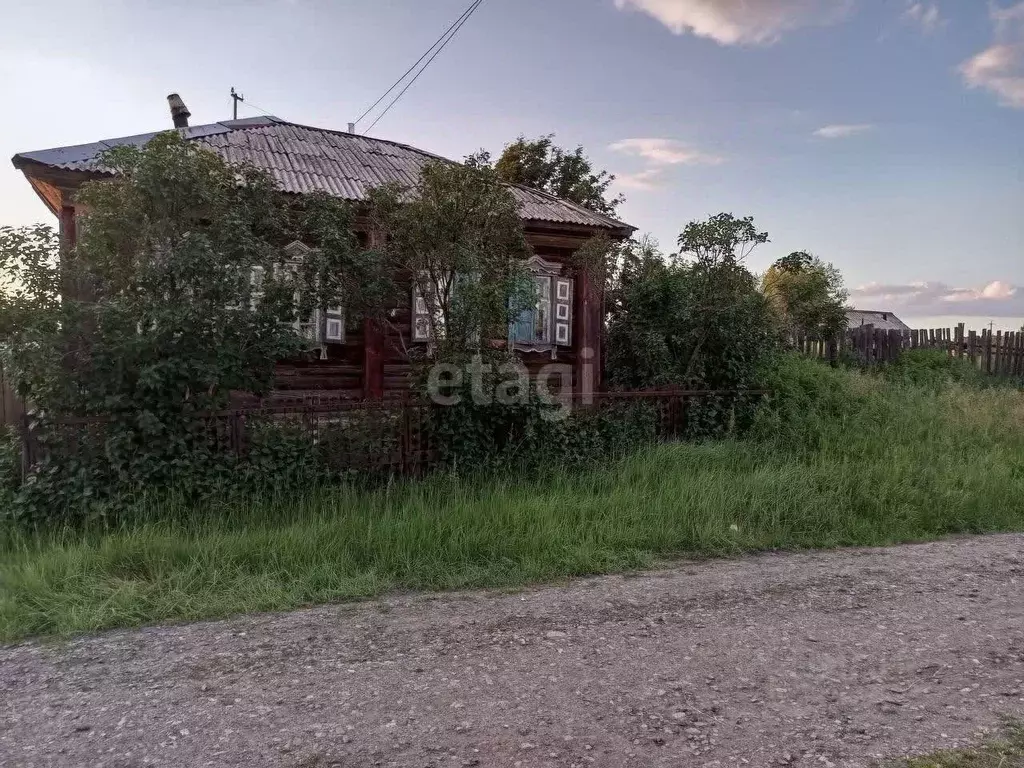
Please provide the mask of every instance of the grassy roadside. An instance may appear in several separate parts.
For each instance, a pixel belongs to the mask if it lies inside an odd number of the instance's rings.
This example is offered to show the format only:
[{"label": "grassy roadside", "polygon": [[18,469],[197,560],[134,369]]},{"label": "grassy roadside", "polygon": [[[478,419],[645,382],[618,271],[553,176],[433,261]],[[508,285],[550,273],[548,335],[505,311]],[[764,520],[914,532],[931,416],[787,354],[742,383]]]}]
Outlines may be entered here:
[{"label": "grassy roadside", "polygon": [[0,528],[0,639],[9,640],[36,634],[77,632],[171,620],[188,620],[368,596],[392,589],[436,589],[509,585],[647,566],[658,559],[684,554],[720,555],[765,549],[885,544],[934,538],[953,533],[1024,530],[1024,395],[1012,389],[982,389],[929,380],[891,381],[802,362],[787,366],[776,388],[784,394],[750,439],[713,443],[660,446],[608,466],[575,475],[552,470],[541,476],[465,480],[446,476],[371,492],[342,488],[316,489],[297,499],[253,498],[193,510],[164,499],[149,511],[153,521],[106,532],[59,531],[34,536]]},{"label": "grassy roadside", "polygon": [[944,751],[921,757],[916,757],[889,763],[886,768],[1024,768],[1024,727],[1018,721],[1008,722],[1002,738],[992,740],[980,747],[975,749]]}]

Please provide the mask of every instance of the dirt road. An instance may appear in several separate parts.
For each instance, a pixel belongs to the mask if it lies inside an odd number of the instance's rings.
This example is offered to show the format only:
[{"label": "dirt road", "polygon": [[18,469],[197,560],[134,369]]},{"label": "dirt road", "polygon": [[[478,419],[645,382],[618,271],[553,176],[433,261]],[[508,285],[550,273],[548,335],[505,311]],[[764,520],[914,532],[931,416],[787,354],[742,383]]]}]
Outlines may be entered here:
[{"label": "dirt road", "polygon": [[62,644],[33,643],[0,649],[0,766],[246,766],[338,767],[387,766],[615,767],[773,765],[862,766],[876,758],[965,744],[1004,714],[1024,716],[1024,536],[1009,535],[886,549],[753,557],[740,560],[686,563],[656,573],[591,579],[514,594],[478,593],[396,597],[380,601],[191,625],[111,633]]}]

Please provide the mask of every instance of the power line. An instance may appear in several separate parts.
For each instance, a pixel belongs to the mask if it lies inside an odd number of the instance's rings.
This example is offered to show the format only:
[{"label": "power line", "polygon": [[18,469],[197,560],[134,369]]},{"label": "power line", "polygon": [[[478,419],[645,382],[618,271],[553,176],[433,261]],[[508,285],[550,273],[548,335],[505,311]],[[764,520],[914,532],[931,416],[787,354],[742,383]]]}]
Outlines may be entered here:
[{"label": "power line", "polygon": [[250,100],[246,99],[243,103],[247,106],[268,116],[275,116],[270,112],[266,110],[251,102]]},{"label": "power line", "polygon": [[376,107],[389,94],[433,51],[429,58],[410,81],[387,106],[383,111],[363,133],[368,133],[391,109],[413,85],[457,34],[462,27],[482,4],[483,0],[475,0],[452,25],[388,91],[379,99],[377,103],[359,118],[360,121]]},{"label": "power line", "polygon": [[389,95],[403,82],[406,78],[455,28],[479,3],[475,0],[428,49],[424,53],[397,81],[372,105],[352,124],[357,125],[369,114]]}]

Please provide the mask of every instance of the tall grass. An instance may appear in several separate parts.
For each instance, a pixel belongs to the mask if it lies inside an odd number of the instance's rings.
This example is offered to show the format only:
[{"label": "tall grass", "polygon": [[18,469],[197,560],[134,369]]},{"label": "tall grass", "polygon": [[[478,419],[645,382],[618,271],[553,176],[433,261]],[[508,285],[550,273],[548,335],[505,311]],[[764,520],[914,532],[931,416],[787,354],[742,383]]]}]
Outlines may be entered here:
[{"label": "tall grass", "polygon": [[294,498],[245,498],[193,509],[171,499],[153,503],[149,520],[111,531],[0,532],[0,638],[11,639],[39,633],[65,633],[170,620],[186,620],[370,596],[389,589],[444,589],[473,586],[502,586],[648,566],[658,560],[684,554],[717,555],[778,548],[823,547],[915,541],[953,533],[1024,529],[1024,395],[1014,389],[981,389],[948,381],[923,383],[831,369],[810,361],[788,360],[772,383],[778,397],[747,439],[659,446],[624,460],[586,472],[558,472],[470,481],[448,475],[373,491],[323,487]]}]

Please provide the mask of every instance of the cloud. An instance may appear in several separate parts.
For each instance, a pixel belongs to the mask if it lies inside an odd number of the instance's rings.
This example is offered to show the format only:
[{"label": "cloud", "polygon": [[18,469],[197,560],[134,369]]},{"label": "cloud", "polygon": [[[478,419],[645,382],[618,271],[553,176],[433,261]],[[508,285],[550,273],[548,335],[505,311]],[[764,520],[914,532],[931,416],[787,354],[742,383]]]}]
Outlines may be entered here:
[{"label": "cloud", "polygon": [[914,0],[907,0],[907,8],[903,14],[903,20],[918,25],[927,35],[934,32],[946,23],[937,4],[929,2],[918,2]]},{"label": "cloud", "polygon": [[611,150],[641,157],[647,160],[654,166],[677,165],[718,165],[724,162],[724,158],[697,150],[677,140],[664,138],[630,138],[613,143],[609,148]]},{"label": "cloud", "polygon": [[874,129],[874,126],[870,124],[835,124],[822,127],[815,131],[814,135],[821,138],[832,139],[846,138],[865,133]]},{"label": "cloud", "polygon": [[1024,109],[1024,1],[1009,7],[990,6],[990,14],[994,27],[994,40],[992,45],[961,64],[958,70],[968,88],[986,90],[994,94],[1001,105],[1012,108]]},{"label": "cloud", "polygon": [[640,11],[653,17],[676,34],[690,34],[711,39],[723,45],[768,45],[777,41],[784,33],[803,27],[836,23],[852,8],[854,0],[615,0],[616,7],[622,10]]},{"label": "cloud", "polygon": [[1001,280],[994,280],[981,287],[956,288],[942,282],[920,282],[904,284],[888,284],[872,283],[858,288],[850,292],[851,304],[860,308],[912,312],[918,315],[979,315],[1012,317],[1024,315],[1024,288]]},{"label": "cloud", "polygon": [[655,189],[662,185],[663,179],[663,168],[649,168],[638,172],[630,174],[616,174],[616,183],[624,188],[636,190],[650,190]]}]

